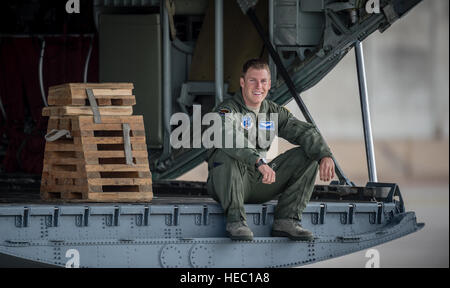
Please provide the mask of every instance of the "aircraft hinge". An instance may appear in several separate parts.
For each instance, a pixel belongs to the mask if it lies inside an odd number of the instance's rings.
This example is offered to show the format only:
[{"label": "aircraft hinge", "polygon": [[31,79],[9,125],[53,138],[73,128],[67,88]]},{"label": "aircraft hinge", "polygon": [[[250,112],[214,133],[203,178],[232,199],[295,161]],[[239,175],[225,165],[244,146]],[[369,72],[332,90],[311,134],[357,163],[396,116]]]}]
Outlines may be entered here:
[{"label": "aircraft hinge", "polygon": [[75,217],[75,225],[78,227],[87,227],[89,222],[90,209],[87,205],[84,209],[84,210],[83,214],[77,215]]},{"label": "aircraft hinge", "polygon": [[261,211],[262,217],[262,224],[265,225],[266,225],[267,215],[267,207],[266,205],[262,205],[262,213]]},{"label": "aircraft hinge", "polygon": [[384,212],[383,213],[384,208],[384,204],[382,202],[378,202],[377,205],[377,224],[381,224],[382,220],[382,216]]},{"label": "aircraft hinge", "polygon": [[144,226],[148,226],[149,224],[149,220],[150,208],[147,206],[145,206],[144,211]]},{"label": "aircraft hinge", "polygon": [[348,220],[348,224],[353,224],[354,213],[355,205],[353,204],[349,204],[348,217],[347,216]]},{"label": "aircraft hinge", "polygon": [[169,226],[178,226],[179,222],[179,207],[175,205],[173,209],[173,213],[166,216],[166,225]]},{"label": "aircraft hinge", "polygon": [[202,215],[203,225],[209,225],[209,210],[207,205],[203,205]]},{"label": "aircraft hinge", "polygon": [[21,215],[15,216],[15,226],[19,228],[21,228],[28,227],[29,221],[29,209],[28,207],[24,207],[23,215]]},{"label": "aircraft hinge", "polygon": [[322,203],[320,205],[319,220],[319,224],[324,224],[325,217],[326,211],[326,204]]}]

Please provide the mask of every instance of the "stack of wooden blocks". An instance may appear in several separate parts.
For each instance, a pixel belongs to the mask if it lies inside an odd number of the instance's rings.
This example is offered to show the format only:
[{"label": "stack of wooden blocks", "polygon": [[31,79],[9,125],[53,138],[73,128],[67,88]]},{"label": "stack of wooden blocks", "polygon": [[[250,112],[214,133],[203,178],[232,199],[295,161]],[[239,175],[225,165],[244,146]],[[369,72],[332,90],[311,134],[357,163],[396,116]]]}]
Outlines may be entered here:
[{"label": "stack of wooden blocks", "polygon": [[[133,115],[132,107],[136,102],[133,92],[133,83],[117,83],[83,84],[74,83],[50,87],[48,99],[49,107],[43,108],[43,116],[49,116],[47,140],[45,150],[41,189],[41,199],[48,200],[110,202],[132,202],[149,201],[153,198],[151,175],[149,168],[143,116]],[[57,134],[63,138],[54,139]]]}]

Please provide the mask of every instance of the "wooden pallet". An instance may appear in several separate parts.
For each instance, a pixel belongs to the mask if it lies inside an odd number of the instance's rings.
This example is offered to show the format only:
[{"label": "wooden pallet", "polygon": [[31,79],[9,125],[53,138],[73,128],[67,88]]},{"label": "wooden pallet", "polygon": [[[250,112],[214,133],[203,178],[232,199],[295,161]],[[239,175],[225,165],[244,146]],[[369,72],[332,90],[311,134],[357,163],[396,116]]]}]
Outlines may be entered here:
[{"label": "wooden pallet", "polygon": [[[94,115],[93,111],[91,107],[83,106],[56,106],[52,107],[44,107],[42,112],[42,116],[62,116],[83,115]],[[133,114],[133,110],[132,106],[100,106],[98,109],[101,116],[125,115],[125,116]]]},{"label": "wooden pallet", "polygon": [[[65,129],[71,132],[72,139],[62,138],[53,142],[47,142],[45,147],[44,164],[41,186],[41,198],[47,200],[61,200],[74,202],[78,201],[109,202],[130,202],[149,201],[153,198],[151,174],[149,168],[143,120],[143,116],[101,116],[102,123],[96,125],[92,116],[51,116],[49,120],[48,131]],[[124,150],[123,123],[129,124],[131,149],[134,165],[126,164],[126,154]]]},{"label": "wooden pallet", "polygon": [[92,89],[94,95],[98,106],[131,106],[136,104],[135,96],[131,93],[134,87],[132,83],[69,83],[60,85],[49,87],[48,102],[48,106],[67,106],[71,105],[80,106],[90,106],[90,105],[86,89]]}]

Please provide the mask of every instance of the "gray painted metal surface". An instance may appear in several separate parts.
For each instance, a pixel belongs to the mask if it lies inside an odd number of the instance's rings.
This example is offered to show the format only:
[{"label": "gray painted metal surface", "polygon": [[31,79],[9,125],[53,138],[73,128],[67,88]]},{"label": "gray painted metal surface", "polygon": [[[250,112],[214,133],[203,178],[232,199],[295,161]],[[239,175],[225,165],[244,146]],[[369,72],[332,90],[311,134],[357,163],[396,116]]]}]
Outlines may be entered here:
[{"label": "gray painted metal surface", "polygon": [[[24,264],[37,263],[65,267],[66,263],[73,260],[74,251],[79,254],[79,267],[286,267],[303,265],[347,254],[383,243],[416,231],[424,225],[417,223],[414,212],[401,213],[395,203],[369,202],[360,203],[342,202],[310,202],[303,214],[302,226],[314,232],[316,239],[310,242],[292,241],[286,238],[270,237],[271,225],[273,221],[273,212],[276,202],[274,201],[261,205],[245,205],[248,223],[255,235],[254,242],[232,241],[225,235],[225,220],[222,208],[216,204],[172,204],[168,205],[150,204],[117,204],[39,205],[1,204],[0,210],[0,261],[8,259],[24,259]],[[9,264],[0,262],[1,267]]]},{"label": "gray painted metal surface", "polygon": [[307,57],[308,53],[312,53],[315,49],[316,45],[320,44],[325,25],[324,6],[324,0],[302,1],[291,1],[276,1],[273,3],[274,17],[274,37],[273,42],[276,47],[278,52],[291,52],[289,57],[282,57],[283,64],[288,66],[294,62],[296,57],[303,61]]}]

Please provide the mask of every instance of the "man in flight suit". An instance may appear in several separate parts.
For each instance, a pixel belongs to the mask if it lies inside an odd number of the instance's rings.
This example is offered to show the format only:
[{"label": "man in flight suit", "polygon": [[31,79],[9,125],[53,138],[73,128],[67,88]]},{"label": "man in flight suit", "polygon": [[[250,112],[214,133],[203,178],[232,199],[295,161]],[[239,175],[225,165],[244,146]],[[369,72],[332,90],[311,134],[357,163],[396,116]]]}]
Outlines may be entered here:
[{"label": "man in flight suit", "polygon": [[[314,186],[315,178],[319,167],[320,179],[324,181],[330,181],[335,175],[334,164],[330,150],[314,126],[296,119],[287,109],[265,99],[271,86],[270,71],[266,62],[260,59],[251,59],[244,64],[240,81],[241,91],[237,92],[233,98],[224,101],[214,110],[219,113],[223,123],[240,121],[240,126],[245,130],[256,126],[257,133],[264,133],[266,129],[272,129],[274,124],[278,125],[278,136],[300,146],[283,153],[268,163],[263,157],[270,147],[262,148],[258,146],[241,148],[213,148],[208,151],[208,168],[209,172],[207,184],[208,190],[212,197],[222,205],[227,221],[226,229],[231,239],[236,240],[253,240],[253,234],[246,222],[246,214],[244,208],[244,203],[263,203],[271,200],[279,196],[277,205],[274,212],[274,222],[272,228],[272,236],[281,237],[288,237],[293,240],[312,240],[313,236],[311,232],[301,227],[300,222],[302,213],[310,199]],[[270,113],[278,113],[278,121],[267,121],[262,125],[257,125],[257,119],[265,115],[266,119],[270,119]]]}]

